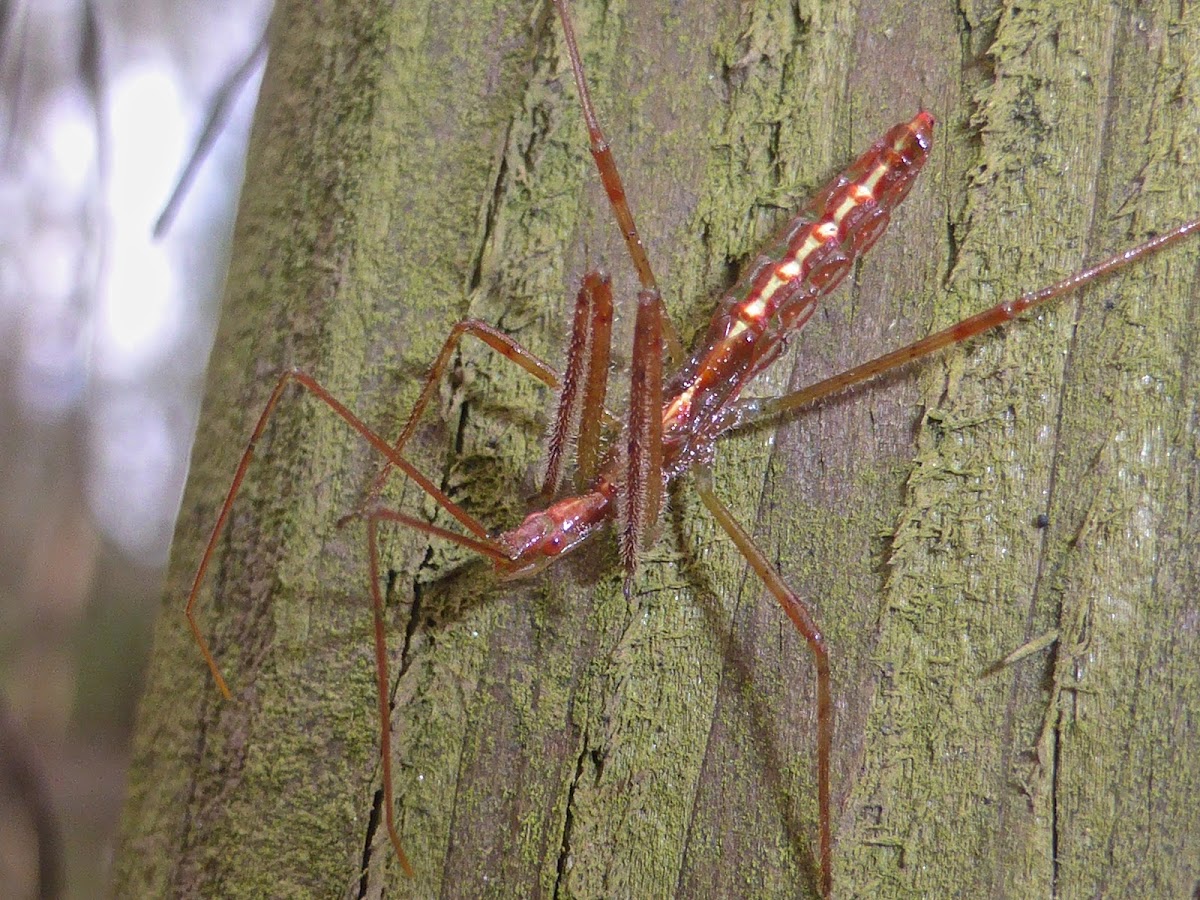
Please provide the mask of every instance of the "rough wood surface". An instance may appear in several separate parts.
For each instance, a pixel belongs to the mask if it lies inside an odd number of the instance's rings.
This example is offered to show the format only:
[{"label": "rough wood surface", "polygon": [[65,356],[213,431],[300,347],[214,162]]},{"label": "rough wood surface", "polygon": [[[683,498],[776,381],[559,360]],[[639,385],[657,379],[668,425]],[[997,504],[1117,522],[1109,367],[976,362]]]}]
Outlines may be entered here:
[{"label": "rough wood surface", "polygon": [[[203,619],[238,700],[222,704],[184,627],[181,598],[244,438],[279,369],[303,365],[383,431],[394,432],[450,323],[470,314],[494,323],[557,363],[577,274],[603,261],[626,302],[635,290],[589,160],[556,24],[540,1],[279,5],[228,289],[137,740],[116,879],[119,896],[811,897],[815,827],[811,665],[801,642],[682,484],[627,604],[610,540],[528,582],[501,584],[457,552],[401,531],[388,539],[399,817],[417,879],[402,878],[380,828],[364,533],[332,526],[367,485],[377,461],[334,418],[306,399],[288,402],[271,429],[203,595]],[[813,599],[832,645],[835,676],[835,881],[838,897],[1190,896],[1200,879],[1200,582],[1197,244],[1189,244],[1032,318],[802,415],[785,427],[726,440],[716,466],[717,487],[794,585]],[[934,158],[886,238],[794,343],[798,352],[759,385],[763,395],[815,380],[1058,275],[1200,211],[1200,21],[1173,3],[813,3],[586,2],[573,6],[589,75],[672,313],[689,338],[747,257],[795,203],[887,127],[925,105],[939,120]],[[533,485],[550,397],[500,359],[469,345],[413,449],[413,458],[490,525],[513,523]],[[434,513],[398,481],[391,499]],[[998,663],[1030,641],[1034,652],[1007,666]]]}]

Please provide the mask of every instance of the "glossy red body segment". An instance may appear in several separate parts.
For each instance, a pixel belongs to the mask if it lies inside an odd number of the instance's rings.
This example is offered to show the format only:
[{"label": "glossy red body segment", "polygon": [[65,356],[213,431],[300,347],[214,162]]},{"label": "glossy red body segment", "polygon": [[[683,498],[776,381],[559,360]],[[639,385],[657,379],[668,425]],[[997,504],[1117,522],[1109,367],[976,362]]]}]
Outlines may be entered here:
[{"label": "glossy red body segment", "polygon": [[[930,153],[934,118],[923,110],[911,120],[894,126],[841,174],[828,183],[753,261],[737,284],[722,299],[708,331],[688,361],[663,384],[662,439],[662,472],[664,484],[709,455],[721,430],[721,414],[748,383],[781,354],[784,338],[809,320],[818,300],[839,285],[860,255],[870,248],[886,228],[893,210],[903,200]],[[513,561],[524,575],[579,544],[614,517],[618,484],[626,483],[628,472],[617,455],[611,455],[583,497],[567,498],[527,517],[520,526],[499,536],[497,542],[515,552]],[[569,533],[557,533],[549,524],[557,520],[569,527]],[[631,552],[625,540],[622,553]]]}]

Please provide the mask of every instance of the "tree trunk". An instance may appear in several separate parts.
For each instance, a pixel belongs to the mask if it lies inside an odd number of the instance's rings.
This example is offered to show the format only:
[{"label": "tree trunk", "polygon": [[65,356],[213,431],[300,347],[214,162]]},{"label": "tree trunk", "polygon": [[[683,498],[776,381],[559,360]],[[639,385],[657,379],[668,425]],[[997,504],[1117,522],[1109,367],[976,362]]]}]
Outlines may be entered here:
[{"label": "tree trunk", "polygon": [[[501,583],[465,554],[406,530],[387,534],[398,823],[417,878],[403,878],[382,832],[364,528],[333,526],[361,495],[380,461],[336,419],[309,399],[286,399],[266,436],[202,594],[202,620],[237,698],[222,703],[185,628],[181,600],[245,437],[279,370],[299,364],[386,434],[397,430],[449,325],[469,314],[493,323],[559,364],[576,276],[599,261],[613,272],[627,338],[635,283],[593,170],[556,23],[542,2],[344,3],[280,3],[237,231],[232,272],[140,724],[116,879],[120,896],[495,896],[502,897],[813,896],[816,817],[811,660],[796,634],[682,481],[628,603],[608,538],[530,581]],[[716,486],[796,589],[812,599],[829,638],[835,674],[835,889],[838,896],[1189,896],[1200,877],[1200,564],[1196,270],[1200,242],[1191,242],[1044,312],[808,411],[779,429],[730,437],[718,451]],[[572,6],[590,79],[673,317],[690,338],[760,241],[811,191],[891,125],[926,105],[940,121],[928,170],[876,251],[794,341],[799,351],[760,381],[758,394],[779,393],[873,356],[1200,212],[1200,30],[1171,4],[937,4],[615,2],[601,12],[590,0]],[[511,526],[533,486],[551,396],[494,355],[467,344],[409,455],[488,526]],[[389,500],[432,517],[413,488],[396,479]]]}]

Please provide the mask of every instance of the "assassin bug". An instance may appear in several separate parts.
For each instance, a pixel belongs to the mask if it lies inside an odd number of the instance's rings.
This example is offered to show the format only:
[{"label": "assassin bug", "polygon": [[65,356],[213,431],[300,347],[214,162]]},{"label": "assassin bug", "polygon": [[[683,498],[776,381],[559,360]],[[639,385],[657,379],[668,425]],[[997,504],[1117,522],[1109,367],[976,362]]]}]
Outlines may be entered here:
[{"label": "assassin bug", "polygon": [[580,415],[580,408],[602,409],[610,299],[607,283],[597,275],[586,276],[576,306],[577,315],[547,467],[547,493],[554,493],[576,420],[585,490],[530,515],[519,527],[493,537],[400,455],[460,336],[472,334],[553,386],[561,380],[545,365],[499,331],[479,322],[464,323],[447,343],[400,438],[391,444],[372,432],[310,376],[294,371],[281,378],[260,418],[201,561],[187,605],[188,622],[222,691],[229,694],[196,622],[193,608],[204,573],[257,441],[285,388],[294,380],[318,397],[383,455],[461,523],[469,534],[454,533],[402,513],[374,506],[386,470],[354,517],[366,518],[371,560],[371,583],[376,615],[376,649],[387,824],[402,865],[409,869],[394,826],[390,767],[387,660],[384,651],[377,539],[377,523],[389,520],[464,546],[492,559],[504,575],[530,574],[571,549],[616,518],[627,586],[661,509],[663,484],[693,467],[698,468],[702,500],[760,576],[814,651],[818,674],[819,867],[821,892],[830,893],[832,852],[829,763],[832,717],[827,653],[809,608],[791,591],[714,494],[706,470],[718,435],[816,400],[969,337],[1186,236],[1200,225],[1195,221],[1018,301],[994,308],[925,339],[797,393],[772,401],[743,400],[739,395],[747,380],[774,360],[787,333],[803,324],[816,308],[815,301],[833,288],[881,233],[888,212],[902,199],[927,155],[934,121],[925,112],[896,127],[808,205],[808,221],[794,221],[774,246],[775,255],[753,262],[742,282],[721,302],[717,317],[691,359],[664,380],[660,366],[664,343],[657,287],[633,225],[614,164],[604,150],[562,0],[557,1],[597,160],[642,287],[638,304],[630,417],[623,432],[604,451],[593,425],[601,417]]}]

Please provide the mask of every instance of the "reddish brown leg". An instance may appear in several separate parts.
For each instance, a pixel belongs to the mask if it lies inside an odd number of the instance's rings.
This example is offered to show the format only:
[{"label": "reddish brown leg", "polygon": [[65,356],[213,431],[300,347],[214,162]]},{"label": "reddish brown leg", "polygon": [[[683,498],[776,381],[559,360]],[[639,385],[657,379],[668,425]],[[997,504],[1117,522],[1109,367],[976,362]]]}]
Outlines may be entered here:
[{"label": "reddish brown leg", "polygon": [[1134,247],[1109,257],[1051,285],[1023,294],[1014,300],[1007,300],[918,341],[888,353],[803,389],[772,399],[750,399],[731,406],[725,413],[716,433],[730,430],[797,409],[898,368],[1005,323],[1027,311],[1080,288],[1177,242],[1200,229],[1200,219],[1194,219]]},{"label": "reddish brown leg", "polygon": [[585,381],[584,398],[581,409],[576,458],[579,486],[582,490],[591,481],[600,466],[600,442],[602,426],[605,422],[605,416],[598,415],[596,411],[603,411],[606,397],[612,333],[613,311],[610,284],[606,278],[595,303],[590,340],[589,359]]},{"label": "reddish brown leg", "polygon": [[635,329],[630,407],[626,435],[627,469],[625,483],[620,486],[622,523],[620,534],[621,555],[626,572],[625,592],[629,594],[638,554],[645,546],[660,512],[662,492],[662,350],[664,341],[673,360],[680,363],[685,355],[678,335],[668,319],[644,244],[640,238],[614,157],[595,112],[565,0],[553,0],[561,18],[565,42],[589,138],[591,152],[641,285]]},{"label": "reddish brown leg", "polygon": [[610,279],[591,271],[584,278],[577,296],[566,366],[554,424],[550,435],[542,493],[545,498],[553,495],[559,486],[565,457],[572,435],[577,434],[577,470],[581,487],[592,479],[598,468],[602,417],[584,412],[603,409],[606,394],[613,314]]},{"label": "reddish brown leg", "polygon": [[404,523],[424,532],[462,544],[503,564],[509,559],[502,549],[491,540],[482,525],[462,509],[308,374],[294,369],[281,375],[264,408],[242,455],[202,556],[185,605],[185,614],[194,637],[218,687],[225,699],[233,699],[195,617],[194,606],[209,563],[246,473],[255,453],[257,444],[288,383],[297,382],[326,405],[388,460],[388,465],[397,467],[470,532],[469,537],[403,516]]},{"label": "reddish brown leg", "polygon": [[817,766],[820,891],[823,897],[830,898],[832,891],[831,862],[832,858],[830,765],[832,738],[833,714],[829,660],[824,638],[809,607],[783,580],[751,538],[713,491],[710,470],[705,466],[696,471],[697,485],[702,501],[779,603],[812,652],[816,670],[817,712]]},{"label": "reddish brown leg", "polygon": [[[426,376],[421,392],[401,433],[392,444],[392,448],[398,455],[411,436],[433,395],[434,391],[462,337],[469,335],[476,338],[505,358],[516,364],[552,389],[559,389],[560,379],[556,371],[509,336],[490,325],[477,319],[466,319],[455,324]],[[373,507],[389,477],[394,464],[389,460],[384,464],[363,500],[353,512],[339,520],[339,527],[351,519],[360,517]],[[603,410],[599,421],[595,423],[598,444],[598,430],[601,424],[615,425],[617,421],[607,410]],[[594,408],[603,408],[603,391],[598,402]]]},{"label": "reddish brown leg", "polygon": [[370,578],[373,613],[374,646],[377,680],[377,702],[380,725],[380,749],[385,808],[385,818],[388,834],[404,872],[411,878],[414,873],[400,842],[394,819],[394,795],[390,738],[391,727],[390,688],[386,640],[385,601],[380,587],[381,583],[378,548],[378,521],[383,520],[411,527],[434,536],[447,539],[494,559],[494,546],[489,542],[477,541],[390,509],[376,509],[366,513],[368,536]]},{"label": "reddish brown leg", "polygon": [[[468,319],[455,323],[427,374],[420,394],[400,434],[391,445],[394,452],[399,454],[411,436],[433,395],[434,391],[462,337],[468,335],[475,337],[505,358],[513,362],[553,389],[558,389],[560,381],[556,371],[509,336],[490,325],[477,319]],[[339,523],[364,515],[375,503],[389,477],[394,464],[389,459],[383,466],[355,512],[343,518]]]},{"label": "reddish brown leg", "polygon": [[[411,877],[413,870],[402,848],[394,821],[393,784],[391,766],[389,684],[383,598],[380,587],[377,541],[377,522],[382,519],[404,525],[430,535],[456,543],[490,558],[502,568],[510,561],[507,554],[489,538],[485,529],[426,478],[381,437],[369,428],[312,377],[298,370],[290,370],[281,376],[270,396],[243,453],[202,557],[185,606],[185,612],[191,631],[224,698],[232,699],[231,694],[195,618],[194,606],[209,562],[262,434],[287,385],[295,381],[325,404],[387,459],[387,465],[397,467],[464,526],[472,535],[454,532],[396,511],[372,510],[367,513],[368,538],[373,609],[381,756],[387,831],[403,870]],[[472,323],[461,323],[459,334],[472,330]],[[400,446],[412,431],[408,426],[401,437]],[[439,356],[442,369],[446,362]]]},{"label": "reddish brown leg", "polygon": [[629,408],[625,438],[627,465],[624,482],[619,487],[621,519],[620,548],[626,575],[625,591],[629,594],[638,554],[645,549],[660,513],[663,487],[662,464],[662,335],[660,310],[652,291],[641,291],[639,295],[635,329]]},{"label": "reddish brown leg", "polygon": [[643,291],[653,296],[655,304],[659,307],[667,348],[673,361],[679,364],[684,358],[684,349],[677,333],[666,314],[658,287],[642,240],[636,226],[613,154],[599,123],[585,79],[584,70],[567,8],[567,0],[553,0],[562,21],[565,42],[582,110],[589,136],[590,149],[628,251],[637,273]]},{"label": "reddish brown leg", "polygon": [[391,731],[390,686],[386,641],[385,604],[382,592],[378,548],[378,522],[382,520],[412,527],[438,537],[448,539],[488,556],[493,556],[492,544],[473,540],[426,523],[405,514],[387,509],[376,509],[367,513],[370,578],[373,610],[374,644],[377,678],[377,702],[380,725],[380,749],[385,808],[385,818],[388,834],[404,872],[411,878],[414,873],[400,842],[394,819],[394,797],[390,735]]},{"label": "reddish brown leg", "polygon": [[[380,725],[380,750],[386,826],[390,840],[406,875],[413,877],[414,873],[401,844],[394,820],[394,808],[391,742],[390,690],[384,612],[384,600],[380,586],[377,532],[377,522],[379,518],[389,518],[384,510],[370,513],[367,521],[370,575],[374,632],[374,647],[377,676],[377,696]],[[412,524],[410,517],[398,517],[394,520],[407,524]]]}]

